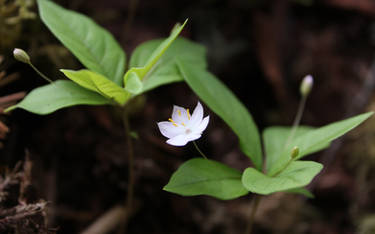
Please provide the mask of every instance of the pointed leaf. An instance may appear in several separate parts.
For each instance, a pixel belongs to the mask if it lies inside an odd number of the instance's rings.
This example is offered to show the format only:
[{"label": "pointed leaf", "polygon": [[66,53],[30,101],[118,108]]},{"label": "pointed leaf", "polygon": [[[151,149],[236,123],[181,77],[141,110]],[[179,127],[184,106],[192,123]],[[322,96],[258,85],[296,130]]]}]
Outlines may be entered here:
[{"label": "pointed leaf", "polygon": [[112,104],[111,100],[107,99],[100,95],[96,93],[86,89],[78,85],[73,82],[64,80],[59,80],[55,82],[35,89],[30,92],[22,101],[15,105],[7,109],[6,111],[10,111],[16,108],[21,108],[28,111],[33,113],[42,115],[49,114],[59,109],[76,105],[99,105]]},{"label": "pointed leaf", "polygon": [[253,168],[247,168],[244,172],[242,178],[242,182],[245,188],[254,193],[266,195],[271,194],[277,192],[284,191],[301,187],[305,186],[310,183],[313,178],[320,172],[323,167],[322,164],[310,161],[294,161],[283,171],[279,175],[272,177],[256,170]]},{"label": "pointed leaf", "polygon": [[190,64],[178,60],[177,64],[185,80],[190,87],[210,108],[213,111],[218,115],[229,125],[239,138],[242,151],[249,157],[257,169],[261,171],[262,165],[262,155],[260,139],[257,127],[254,122],[251,115],[245,107],[227,87],[212,74],[202,69],[196,69]]},{"label": "pointed leaf", "polygon": [[129,93],[119,86],[105,77],[99,74],[89,70],[82,70],[76,71],[72,70],[60,69],[61,72],[70,79],[83,87],[96,92],[109,99],[112,99],[118,103],[122,105],[126,103],[126,102],[130,97],[130,93]]},{"label": "pointed leaf", "polygon": [[125,67],[125,53],[110,33],[98,25],[92,20],[86,16],[73,11],[65,9],[49,0],[38,0],[39,11],[42,20],[56,37],[89,69],[101,74],[107,77],[122,87],[122,78]]},{"label": "pointed leaf", "polygon": [[128,79],[129,79],[129,75],[134,72],[141,79],[139,80],[143,80],[148,72],[154,67],[161,57],[172,43],[175,40],[182,30],[187,22],[187,19],[183,24],[183,25],[176,24],[172,31],[171,32],[170,36],[161,43],[158,46],[153,52],[145,64],[141,67],[134,67],[128,70],[126,74],[124,76],[124,81],[125,87]]},{"label": "pointed leaf", "polygon": [[[291,132],[292,127],[278,126],[267,127],[263,132],[263,139],[266,155],[266,171],[268,171],[271,167],[286,150],[286,142]],[[309,132],[314,130],[315,128],[307,126],[299,126],[296,131],[294,135],[295,138],[301,137],[303,135]],[[323,142],[322,144],[318,145],[310,150],[308,154],[313,153],[323,149],[329,147],[329,142]]]},{"label": "pointed leaf", "polygon": [[299,146],[299,155],[296,159],[301,158],[309,154],[312,150],[321,145],[329,143],[334,140],[343,135],[354,128],[367,119],[374,113],[372,112],[368,112],[357,116],[340,121],[332,123],[323,127],[318,128],[292,140],[292,143],[288,146],[283,154],[278,159],[270,168],[268,174],[272,175],[274,174],[286,165],[290,157],[291,149],[295,146]]},{"label": "pointed leaf", "polygon": [[211,160],[196,158],[188,161],[181,165],[178,169],[172,176],[168,184],[163,189],[170,192],[185,196],[206,195],[225,200],[236,198],[247,194],[249,192],[241,185],[241,174],[239,171],[229,167],[224,164]]},{"label": "pointed leaf", "polygon": [[[147,73],[146,77],[142,80],[143,84],[142,92],[148,91],[162,85],[174,82],[183,81],[183,78],[176,64],[176,59],[193,65],[195,69],[205,69],[207,65],[204,47],[185,38],[177,38],[170,46],[151,70]],[[149,57],[164,40],[159,39],[146,42],[136,48],[130,60],[130,67],[144,67]]]}]

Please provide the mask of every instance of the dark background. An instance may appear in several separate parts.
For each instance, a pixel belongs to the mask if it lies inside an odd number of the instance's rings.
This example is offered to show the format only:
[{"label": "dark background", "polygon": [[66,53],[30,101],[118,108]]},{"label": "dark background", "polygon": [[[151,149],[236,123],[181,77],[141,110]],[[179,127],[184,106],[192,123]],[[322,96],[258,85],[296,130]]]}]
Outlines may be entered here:
[{"label": "dark background", "polygon": [[[250,111],[261,130],[270,125],[291,125],[300,99],[298,91],[301,79],[308,73],[315,77],[314,89],[308,99],[302,124],[319,126],[373,109],[375,80],[374,60],[375,32],[375,2],[371,0],[312,0],[268,1],[264,0],[142,1],[137,0],[123,1],[115,0],[61,1],[60,5],[87,15],[114,34],[126,52],[128,61],[135,47],[145,41],[167,36],[175,23],[190,19],[181,35],[206,46],[209,69],[233,91]],[[58,229],[57,233],[79,233],[113,205],[124,203],[127,189],[127,153],[122,125],[117,113],[111,107],[96,107],[79,106],[60,110],[48,116],[38,116],[18,109],[10,115],[1,115],[0,120],[10,128],[8,134],[1,134],[0,162],[5,179],[8,170],[28,154],[33,166],[28,177],[31,181],[25,202],[34,203],[42,199],[50,202],[40,222],[44,225],[48,220],[48,227]],[[206,197],[181,197],[161,190],[171,175],[182,162],[199,155],[191,145],[179,148],[167,145],[164,138],[158,131],[156,123],[169,117],[173,104],[193,108],[198,99],[185,83],[176,83],[153,90],[140,98],[136,110],[131,117],[131,127],[139,136],[134,142],[136,153],[136,211],[128,226],[128,233],[243,233],[250,207],[251,195],[228,202]],[[257,214],[254,233],[375,234],[374,170],[375,166],[375,121],[371,119],[354,131],[334,142],[330,148],[308,158],[323,163],[325,168],[309,187],[316,197],[310,200],[301,196],[278,193],[263,199]],[[83,66],[60,44],[37,17],[30,19],[24,19],[13,25],[3,26],[0,37],[0,72],[16,77],[7,84],[0,83],[0,96],[5,97],[16,92],[27,91],[46,83],[26,65],[16,61],[11,57],[14,46],[25,49],[37,67],[54,79],[62,79],[59,68],[79,69]],[[241,169],[248,167],[251,162],[239,151],[236,137],[220,118],[205,107],[205,111],[211,116],[210,124],[198,143],[204,152],[211,158]],[[19,187],[15,186],[2,204],[3,209],[19,205]],[[23,226],[11,225],[5,229],[7,233],[22,230]],[[0,23],[11,17],[2,12]],[[3,7],[16,1],[0,1]],[[35,4],[28,9],[37,13]]]}]

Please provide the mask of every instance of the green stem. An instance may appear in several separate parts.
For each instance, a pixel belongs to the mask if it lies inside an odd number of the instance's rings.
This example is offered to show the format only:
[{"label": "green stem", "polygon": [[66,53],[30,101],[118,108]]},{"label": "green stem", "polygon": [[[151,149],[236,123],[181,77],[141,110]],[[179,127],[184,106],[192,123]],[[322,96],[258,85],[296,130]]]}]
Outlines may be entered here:
[{"label": "green stem", "polygon": [[128,211],[127,220],[130,215],[131,215],[134,195],[134,152],[131,138],[130,129],[129,118],[128,113],[125,107],[123,107],[123,121],[125,132],[126,142],[128,150],[128,172],[129,178],[127,195],[126,206]]},{"label": "green stem", "polygon": [[303,95],[301,100],[299,104],[297,113],[293,123],[292,129],[288,137],[285,145],[284,148],[287,148],[291,142],[300,123],[304,109],[307,97],[307,95]]},{"label": "green stem", "polygon": [[44,79],[50,83],[52,83],[54,82],[40,71],[30,62],[28,63],[32,68],[33,70],[34,68],[34,72],[35,71]]},{"label": "green stem", "polygon": [[194,140],[193,143],[196,149],[201,155],[203,158],[208,159],[204,153],[202,152]]},{"label": "green stem", "polygon": [[254,197],[251,204],[251,210],[249,222],[248,222],[245,234],[250,234],[252,233],[255,216],[256,212],[260,202],[261,198],[262,197],[258,195],[254,195]]},{"label": "green stem", "polygon": [[273,177],[276,177],[277,176],[287,168],[294,160],[295,159],[291,158],[290,159],[286,165],[274,174],[269,176]]}]

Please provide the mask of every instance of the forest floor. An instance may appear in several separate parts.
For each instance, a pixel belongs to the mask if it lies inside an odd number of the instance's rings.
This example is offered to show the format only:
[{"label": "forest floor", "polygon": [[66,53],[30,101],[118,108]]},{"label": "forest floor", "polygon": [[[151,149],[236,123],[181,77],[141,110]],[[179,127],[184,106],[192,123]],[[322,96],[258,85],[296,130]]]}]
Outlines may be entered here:
[{"label": "forest floor", "polygon": [[[291,125],[299,100],[298,93],[299,81],[308,73],[315,77],[314,88],[308,100],[302,123],[306,125],[319,126],[374,109],[375,67],[374,59],[375,37],[375,4],[372,0],[260,1],[138,1],[62,1],[56,1],[67,8],[86,14],[113,33],[127,53],[128,59],[136,46],[141,42],[166,36],[176,22],[189,18],[189,22],[182,35],[206,46],[210,70],[226,84],[249,109],[260,129],[273,125]],[[102,215],[114,207],[125,204],[128,185],[128,160],[125,135],[118,113],[110,107],[75,106],[43,117],[20,110],[0,117],[0,233],[82,233]],[[182,197],[161,190],[177,167],[188,159],[199,156],[192,145],[181,148],[167,145],[155,124],[170,117],[173,104],[194,107],[198,98],[185,83],[177,83],[159,88],[138,99],[137,109],[130,117],[132,129],[139,136],[133,141],[135,152],[135,209],[127,225],[127,233],[183,234],[192,233],[243,233],[247,223],[252,195],[227,202],[204,196]],[[254,234],[302,234],[375,234],[375,145],[375,122],[374,117],[345,137],[334,142],[329,149],[309,157],[324,164],[325,168],[308,187],[315,196],[312,200],[296,195],[278,193],[262,200],[256,216]],[[0,42],[0,109],[23,97],[24,93],[45,83],[28,67],[15,61],[10,54],[14,47],[23,47],[28,50],[36,66],[54,78],[60,79],[59,68],[80,68],[81,66],[37,18],[20,22],[19,28],[12,27],[14,40]],[[240,152],[236,136],[221,119],[205,107],[205,112],[211,116],[210,124],[198,144],[209,157],[242,170],[250,165],[249,160]],[[30,10],[37,12],[36,6]]]}]

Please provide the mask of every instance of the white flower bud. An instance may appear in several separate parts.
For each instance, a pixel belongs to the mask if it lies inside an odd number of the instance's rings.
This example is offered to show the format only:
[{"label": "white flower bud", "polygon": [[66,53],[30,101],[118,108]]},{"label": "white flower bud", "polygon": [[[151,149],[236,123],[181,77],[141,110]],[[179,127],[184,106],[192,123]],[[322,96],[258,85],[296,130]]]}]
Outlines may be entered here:
[{"label": "white flower bud", "polygon": [[27,53],[23,50],[18,48],[15,48],[13,52],[14,58],[19,61],[24,63],[28,63],[29,65],[30,61],[30,58]]},{"label": "white flower bud", "polygon": [[302,96],[305,96],[309,95],[310,92],[312,88],[313,84],[313,77],[310,75],[306,75],[308,76],[305,76],[300,86],[300,92]]}]

